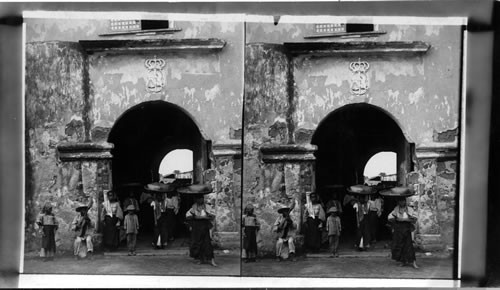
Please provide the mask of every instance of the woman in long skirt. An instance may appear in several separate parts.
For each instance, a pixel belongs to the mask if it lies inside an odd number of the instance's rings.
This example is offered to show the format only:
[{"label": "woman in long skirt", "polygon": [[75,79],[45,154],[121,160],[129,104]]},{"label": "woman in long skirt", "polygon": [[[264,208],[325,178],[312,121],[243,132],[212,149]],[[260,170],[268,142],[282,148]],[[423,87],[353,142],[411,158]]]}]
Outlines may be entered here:
[{"label": "woman in long skirt", "polygon": [[116,197],[110,190],[104,197],[103,207],[102,214],[102,220],[104,221],[103,234],[103,243],[106,248],[111,251],[117,249],[119,244],[120,236],[120,226],[123,219],[123,213],[119,203]]},{"label": "woman in long skirt", "polygon": [[52,211],[52,206],[48,203],[43,206],[42,212],[37,219],[36,224],[40,227],[42,234],[42,242],[40,255],[45,261],[49,260],[53,260],[55,255],[56,249],[55,236],[55,232],[58,228],[58,223]]},{"label": "woman in long skirt", "polygon": [[213,215],[207,212],[204,202],[204,198],[202,194],[196,198],[196,201],[191,208],[186,214],[186,219],[190,220],[191,230],[191,234],[190,257],[200,261],[197,262],[200,264],[210,261],[211,266],[218,266],[215,262],[210,232],[212,225],[211,221],[214,217]]},{"label": "woman in long skirt", "polygon": [[391,254],[393,259],[401,263],[401,267],[410,264],[417,269],[418,267],[416,263],[415,251],[413,246],[412,233],[414,229],[414,222],[416,222],[416,217],[411,208],[407,206],[406,200],[405,196],[398,199],[398,204],[390,214],[389,213],[388,220],[393,224],[393,237]]},{"label": "woman in long skirt", "polygon": [[245,263],[250,262],[255,262],[257,254],[258,249],[257,244],[257,232],[260,227],[259,221],[254,214],[254,207],[250,204],[245,207],[244,215],[242,221],[242,229],[244,234],[243,243],[243,247],[245,250],[246,258]]},{"label": "woman in long skirt", "polygon": [[305,240],[306,248],[313,252],[317,252],[320,250],[322,238],[322,232],[323,224],[325,221],[325,214],[321,204],[319,201],[318,197],[315,193],[311,193],[306,195],[306,208],[305,213],[306,217],[305,236]]}]

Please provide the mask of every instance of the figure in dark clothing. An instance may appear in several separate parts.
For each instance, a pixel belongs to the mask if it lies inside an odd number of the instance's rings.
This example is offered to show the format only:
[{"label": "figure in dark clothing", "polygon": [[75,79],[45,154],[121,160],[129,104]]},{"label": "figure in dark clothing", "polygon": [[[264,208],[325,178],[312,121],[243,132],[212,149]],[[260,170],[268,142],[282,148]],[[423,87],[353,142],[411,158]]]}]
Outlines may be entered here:
[{"label": "figure in dark clothing", "polygon": [[260,229],[260,225],[258,220],[254,213],[254,207],[250,204],[245,207],[244,215],[242,220],[243,242],[243,248],[245,249],[246,257],[245,262],[255,262],[257,254],[258,249],[257,244],[257,233]]},{"label": "figure in dark clothing", "polygon": [[393,259],[401,263],[401,266],[410,265],[417,269],[418,267],[416,263],[415,251],[413,246],[412,233],[414,229],[414,223],[417,221],[416,216],[413,212],[412,208],[407,206],[406,199],[405,197],[399,197],[398,204],[389,215],[388,220],[393,226],[393,237],[391,253]]},{"label": "figure in dark clothing", "polygon": [[215,216],[207,211],[203,195],[196,197],[196,201],[191,208],[186,214],[186,218],[189,222],[191,226],[191,234],[190,257],[197,259],[199,264],[202,264],[208,262],[213,266],[218,266],[215,262],[211,236],[212,221]]}]

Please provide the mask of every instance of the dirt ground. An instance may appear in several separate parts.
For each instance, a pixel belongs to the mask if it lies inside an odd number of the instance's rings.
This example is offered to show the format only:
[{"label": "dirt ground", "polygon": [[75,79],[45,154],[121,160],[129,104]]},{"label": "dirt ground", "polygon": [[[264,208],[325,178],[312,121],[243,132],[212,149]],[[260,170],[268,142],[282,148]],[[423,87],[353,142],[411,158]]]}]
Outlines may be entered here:
[{"label": "dirt ground", "polygon": [[24,261],[24,274],[94,274],[107,275],[111,274],[134,275],[167,275],[182,276],[187,275],[204,276],[208,275],[213,276],[240,276],[240,260],[239,255],[233,254],[216,256],[217,268],[207,264],[197,265],[194,260],[186,256],[181,255],[161,256],[137,256],[117,255],[113,256],[96,254],[92,260],[85,259],[76,261],[72,256],[68,255],[56,257],[54,261],[43,262],[39,257],[26,257]]},{"label": "dirt ground", "polygon": [[409,279],[452,279],[452,259],[433,257],[417,258],[417,262],[420,267],[418,270],[411,267],[400,267],[391,258],[378,256],[376,257],[350,257],[328,258],[298,258],[296,262],[286,261],[282,262],[278,262],[273,259],[265,259],[259,260],[255,263],[242,263],[242,276],[267,277],[271,276],[280,277],[300,277],[343,278],[386,278]]}]

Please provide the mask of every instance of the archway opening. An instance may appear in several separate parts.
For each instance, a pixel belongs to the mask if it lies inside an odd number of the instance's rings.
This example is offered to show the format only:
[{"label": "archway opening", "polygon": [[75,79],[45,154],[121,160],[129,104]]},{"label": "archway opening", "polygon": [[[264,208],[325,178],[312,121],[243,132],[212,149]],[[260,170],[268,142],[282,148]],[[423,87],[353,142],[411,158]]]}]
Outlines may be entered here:
[{"label": "archway opening", "polygon": [[[332,112],[323,119],[314,133],[311,143],[317,145],[318,149],[316,153],[316,171],[315,175],[316,189],[324,205],[336,195],[343,206],[343,211],[341,218],[343,225],[343,237],[341,243],[341,247],[353,247],[356,234],[356,218],[355,211],[347,201],[345,188],[351,185],[360,184],[365,184],[365,168],[370,159],[380,152],[391,152],[396,155],[395,166],[394,184],[406,185],[406,173],[412,170],[411,154],[414,146],[408,142],[397,122],[386,112],[380,108],[366,103],[359,103],[344,106]],[[393,208],[393,201],[383,199],[385,203],[383,215],[387,215]],[[379,224],[384,230],[385,226],[383,219],[379,219]],[[383,235],[379,239],[387,239],[387,235],[382,231]],[[340,184],[344,190],[338,190]]]},{"label": "archway opening", "polygon": [[[139,203],[140,210],[138,214],[140,221],[141,228],[138,240],[138,246],[151,244],[154,226],[153,210],[151,206],[152,197],[142,190],[145,185],[152,182],[163,181],[161,170],[166,168],[191,169],[190,178],[179,181],[186,183],[203,182],[203,171],[210,167],[209,160],[210,141],[205,139],[194,120],[185,110],[178,106],[164,101],[149,101],[137,105],[124,112],[113,126],[107,141],[114,144],[112,164],[112,173],[113,187],[116,191],[121,203],[131,194]],[[174,237],[185,237],[187,232],[183,219],[188,208],[192,205],[192,201],[182,199],[180,205],[181,209],[177,215],[178,219]],[[173,171],[174,177],[172,182],[179,182]],[[188,158],[185,151],[191,152]]]},{"label": "archway opening", "polygon": [[369,159],[364,168],[363,172],[365,184],[371,185],[375,185],[382,184],[386,182],[395,181],[397,180],[397,155],[395,152],[391,152],[384,151],[375,154]]}]

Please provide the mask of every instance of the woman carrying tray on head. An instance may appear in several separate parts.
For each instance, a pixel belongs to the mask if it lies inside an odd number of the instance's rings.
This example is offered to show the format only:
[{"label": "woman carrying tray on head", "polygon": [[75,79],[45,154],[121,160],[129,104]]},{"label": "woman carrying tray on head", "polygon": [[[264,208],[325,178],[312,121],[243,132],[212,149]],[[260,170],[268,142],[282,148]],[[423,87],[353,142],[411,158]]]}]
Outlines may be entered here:
[{"label": "woman carrying tray on head", "polygon": [[153,194],[154,198],[151,202],[150,206],[153,208],[154,230],[152,245],[154,249],[163,249],[167,246],[169,238],[173,237],[173,232],[169,229],[174,226],[175,220],[171,217],[174,213],[174,209],[170,207],[170,203],[168,202],[167,195],[175,193],[175,187],[170,184],[164,184],[159,182],[155,182],[146,185],[144,188],[145,191]]},{"label": "woman carrying tray on head", "polygon": [[362,251],[366,250],[370,248],[370,230],[368,220],[369,207],[368,200],[369,195],[375,191],[370,186],[360,185],[354,185],[347,188],[348,192],[356,196],[356,199],[352,200],[353,207],[355,210],[357,230],[357,237],[355,246],[358,250]]},{"label": "woman carrying tray on head", "polygon": [[212,192],[211,187],[206,185],[191,185],[178,190],[179,193],[184,194],[189,194],[194,195],[196,201],[186,213],[186,219],[189,223],[191,227],[190,257],[198,260],[198,264],[209,263],[216,268],[217,264],[215,262],[210,231],[212,227],[212,220],[216,217],[211,213],[209,213],[204,202],[204,195]]},{"label": "woman carrying tray on head", "polygon": [[392,259],[401,262],[401,266],[412,265],[415,269],[419,269],[416,263],[415,251],[413,246],[412,233],[415,227],[414,225],[417,220],[417,218],[412,208],[407,205],[406,197],[413,194],[409,188],[394,188],[387,191],[381,192],[381,195],[396,197],[398,201],[397,205],[388,217],[388,221],[392,223],[393,227],[393,238],[391,255],[392,253]]}]

